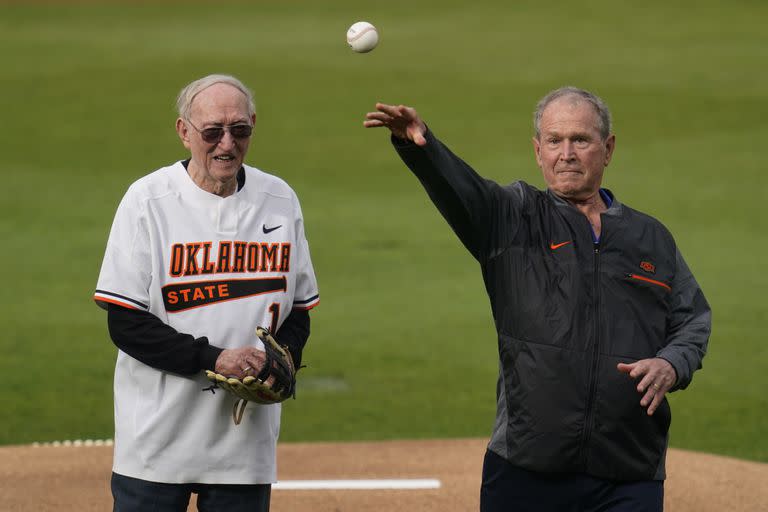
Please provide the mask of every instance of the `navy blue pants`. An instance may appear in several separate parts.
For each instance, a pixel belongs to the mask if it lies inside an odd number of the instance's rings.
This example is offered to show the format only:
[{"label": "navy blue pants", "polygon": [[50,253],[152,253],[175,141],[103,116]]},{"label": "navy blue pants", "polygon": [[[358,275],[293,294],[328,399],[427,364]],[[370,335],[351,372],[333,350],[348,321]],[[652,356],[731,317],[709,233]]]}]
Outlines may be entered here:
[{"label": "navy blue pants", "polygon": [[215,512],[219,511],[236,512],[268,512],[270,506],[271,484],[257,485],[189,484],[171,484],[146,481],[113,473],[111,484],[114,501],[113,512],[186,512],[192,493],[197,494],[197,507],[200,512]]},{"label": "navy blue pants", "polygon": [[484,461],[480,502],[480,512],[661,512],[663,508],[663,481],[648,481],[626,482],[605,480],[582,474],[548,474],[528,471],[514,466],[497,454],[487,450]]}]

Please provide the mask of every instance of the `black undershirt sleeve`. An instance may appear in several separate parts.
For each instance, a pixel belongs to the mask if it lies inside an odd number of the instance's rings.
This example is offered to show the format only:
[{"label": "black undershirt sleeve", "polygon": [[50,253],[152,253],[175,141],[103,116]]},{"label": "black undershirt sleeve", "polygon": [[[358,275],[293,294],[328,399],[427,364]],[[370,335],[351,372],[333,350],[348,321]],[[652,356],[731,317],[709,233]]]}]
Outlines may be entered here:
[{"label": "black undershirt sleeve", "polygon": [[275,334],[275,339],[282,345],[287,346],[293,360],[294,364],[297,369],[301,366],[302,353],[310,334],[310,319],[309,310],[293,309],[289,315]]},{"label": "black undershirt sleeve", "polygon": [[[110,304],[108,308],[108,326],[111,338],[116,346],[125,353],[154,368],[184,375],[191,375],[203,370],[214,369],[216,360],[223,349],[210,344],[207,337],[196,338],[189,334],[181,333],[151,313]],[[287,345],[297,367],[300,365],[303,348],[309,336],[310,321],[308,311],[302,310],[293,310],[275,335],[279,343]]]}]

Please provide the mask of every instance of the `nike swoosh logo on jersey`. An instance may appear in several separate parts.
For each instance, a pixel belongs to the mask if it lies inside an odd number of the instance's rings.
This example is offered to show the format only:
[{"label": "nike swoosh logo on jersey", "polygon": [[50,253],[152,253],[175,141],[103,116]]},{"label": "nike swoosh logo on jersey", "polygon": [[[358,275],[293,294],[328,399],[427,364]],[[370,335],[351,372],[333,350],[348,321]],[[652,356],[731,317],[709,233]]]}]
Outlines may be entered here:
[{"label": "nike swoosh logo on jersey", "polygon": [[274,226],[276,227],[267,228],[265,224],[264,223],[262,227],[264,235],[265,234],[267,234],[280,228],[283,225]]},{"label": "nike swoosh logo on jersey", "polygon": [[555,250],[566,245],[571,243],[573,241],[566,241],[557,244],[553,243],[550,243],[550,248],[551,250]]}]

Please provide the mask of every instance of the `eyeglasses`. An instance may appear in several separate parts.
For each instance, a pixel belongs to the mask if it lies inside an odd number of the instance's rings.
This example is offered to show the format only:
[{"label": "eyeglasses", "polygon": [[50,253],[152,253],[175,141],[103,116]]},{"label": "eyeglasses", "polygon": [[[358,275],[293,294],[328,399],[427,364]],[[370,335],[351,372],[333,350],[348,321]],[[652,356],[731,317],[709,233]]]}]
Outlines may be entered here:
[{"label": "eyeglasses", "polygon": [[224,126],[218,126],[201,129],[199,129],[187,119],[186,121],[200,134],[203,141],[209,144],[213,144],[217,143],[223,138],[225,131],[230,133],[233,138],[238,139],[244,139],[250,137],[254,126],[247,124],[239,124]]}]

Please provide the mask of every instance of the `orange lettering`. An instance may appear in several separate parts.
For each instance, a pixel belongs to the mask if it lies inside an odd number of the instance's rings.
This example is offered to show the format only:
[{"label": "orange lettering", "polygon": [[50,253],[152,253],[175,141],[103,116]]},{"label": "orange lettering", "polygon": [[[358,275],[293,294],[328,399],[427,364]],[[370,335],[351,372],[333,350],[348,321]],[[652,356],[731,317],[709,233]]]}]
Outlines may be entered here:
[{"label": "orange lettering", "polygon": [[247,249],[247,272],[257,272],[258,270],[259,243],[249,243]]},{"label": "orange lettering", "polygon": [[275,271],[277,264],[277,252],[278,244],[273,244],[261,243],[261,254],[259,271],[265,272],[266,271]]},{"label": "orange lettering", "polygon": [[210,259],[210,252],[212,244],[211,242],[203,242],[203,260],[201,272],[203,274],[212,274],[215,269],[214,263]]},{"label": "orange lettering", "polygon": [[187,250],[186,262],[186,266],[185,275],[196,275],[200,273],[197,262],[197,254],[201,247],[201,243],[189,243],[186,248]]},{"label": "orange lettering", "polygon": [[245,264],[246,242],[234,242],[234,254],[232,268],[232,272],[245,272]]},{"label": "orange lettering", "polygon": [[171,249],[170,276],[177,277],[182,275],[183,267],[183,262],[184,248],[183,244],[174,244]]},{"label": "orange lettering", "polygon": [[290,262],[291,245],[292,244],[288,243],[281,244],[281,250],[280,267],[276,270],[284,272],[289,272]]},{"label": "orange lettering", "polygon": [[219,246],[218,262],[216,272],[219,273],[230,272],[230,264],[231,242],[227,241],[220,241]]}]

